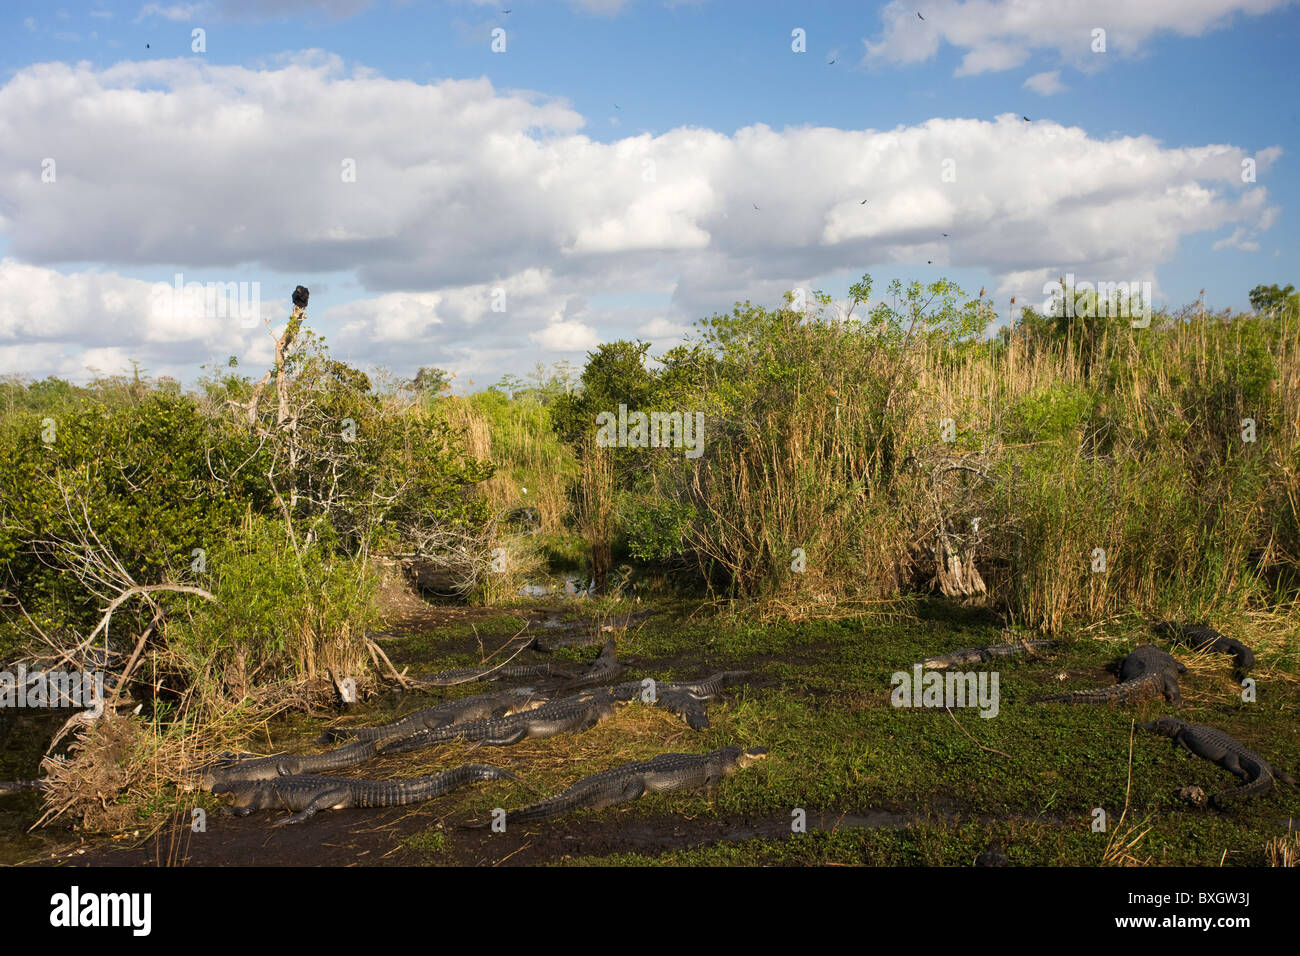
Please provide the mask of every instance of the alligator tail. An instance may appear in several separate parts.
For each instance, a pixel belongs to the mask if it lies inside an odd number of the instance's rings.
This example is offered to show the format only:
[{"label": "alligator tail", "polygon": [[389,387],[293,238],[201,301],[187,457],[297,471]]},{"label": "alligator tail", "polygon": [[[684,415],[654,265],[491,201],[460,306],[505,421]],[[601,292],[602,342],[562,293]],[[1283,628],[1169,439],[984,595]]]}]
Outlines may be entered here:
[{"label": "alligator tail", "polygon": [[1274,784],[1274,775],[1267,773],[1262,773],[1253,780],[1239,786],[1222,791],[1211,796],[1210,801],[1217,808],[1222,808],[1241,799],[1270,790]]},{"label": "alligator tail", "polygon": [[1034,699],[1032,703],[1054,702],[1076,704],[1107,703],[1112,701],[1125,702],[1135,697],[1150,693],[1158,684],[1157,675],[1150,675],[1137,680],[1121,683],[1103,688],[1080,690],[1056,694]]}]

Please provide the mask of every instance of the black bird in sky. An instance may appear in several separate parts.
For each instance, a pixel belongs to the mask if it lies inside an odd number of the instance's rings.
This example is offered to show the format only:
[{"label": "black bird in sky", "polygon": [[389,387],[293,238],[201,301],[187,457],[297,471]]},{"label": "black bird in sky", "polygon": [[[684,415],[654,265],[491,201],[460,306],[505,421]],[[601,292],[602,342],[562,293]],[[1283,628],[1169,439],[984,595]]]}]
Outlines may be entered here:
[{"label": "black bird in sky", "polygon": [[946,238],[949,237],[949,234],[945,233],[943,233],[942,236]]},{"label": "black bird in sky", "polygon": [[933,260],[927,260],[927,264],[933,264],[932,261]]},{"label": "black bird in sky", "polygon": [[761,211],[757,205],[755,204],[753,204],[753,208],[757,211]]},{"label": "black bird in sky", "polygon": [[829,60],[827,65],[832,65],[836,62],[834,58],[830,59],[832,60]]},{"label": "black bird in sky", "polygon": [[150,48],[150,44],[147,43],[146,46],[147,50],[148,49]]},{"label": "black bird in sky", "polygon": [[918,18],[924,21],[925,19],[919,11],[917,13]]},{"label": "black bird in sky", "polygon": [[860,202],[860,205],[865,205],[868,201],[869,200],[865,199]]},{"label": "black bird in sky", "polygon": [[1026,116],[1022,116],[1022,119],[1026,122],[1031,122],[1030,118]]}]

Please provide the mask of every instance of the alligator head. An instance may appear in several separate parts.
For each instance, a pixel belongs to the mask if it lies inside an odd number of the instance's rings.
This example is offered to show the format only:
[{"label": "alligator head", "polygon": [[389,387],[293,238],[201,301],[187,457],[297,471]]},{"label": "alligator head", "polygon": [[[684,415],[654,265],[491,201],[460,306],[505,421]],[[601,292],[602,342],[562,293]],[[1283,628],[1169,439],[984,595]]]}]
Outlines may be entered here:
[{"label": "alligator head", "polygon": [[1154,722],[1140,723],[1138,726],[1145,730],[1171,737],[1175,736],[1182,727],[1183,722],[1175,718],[1165,716],[1157,718]]}]

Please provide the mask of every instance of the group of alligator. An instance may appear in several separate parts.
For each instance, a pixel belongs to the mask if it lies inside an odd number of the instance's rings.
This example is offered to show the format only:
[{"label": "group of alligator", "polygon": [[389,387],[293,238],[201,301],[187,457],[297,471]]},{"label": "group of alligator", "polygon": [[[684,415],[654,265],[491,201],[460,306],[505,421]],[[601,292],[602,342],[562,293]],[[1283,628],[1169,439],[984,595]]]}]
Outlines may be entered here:
[{"label": "group of alligator", "polygon": [[[694,730],[710,726],[706,704],[726,688],[746,680],[746,671],[723,671],[697,681],[618,680],[626,670],[611,638],[593,663],[583,670],[547,663],[453,670],[424,678],[423,685],[438,687],[475,681],[532,680],[533,685],[446,701],[379,726],[339,726],[324,732],[321,742],[337,745],[318,754],[225,755],[201,768],[191,783],[225,798],[240,817],[261,809],[292,811],[273,826],[304,821],[325,809],[390,807],[427,801],[473,783],[506,779],[523,783],[514,772],[482,763],[469,763],[426,776],[389,780],[362,779],[327,774],[390,755],[409,753],[459,739],[477,746],[507,747],[525,740],[584,731],[612,716],[618,705],[639,701],[678,714]],[[725,776],[765,758],[767,749],[730,746],[707,753],[665,753],[586,776],[557,794],[505,813],[504,823],[530,823],[552,819],[581,808],[599,809],[635,800],[645,793],[712,788]],[[1241,784],[1208,798],[1198,787],[1183,787],[1179,795],[1200,806],[1224,807],[1233,799],[1266,792],[1278,781],[1294,785],[1292,778],[1218,728],[1163,716],[1140,727],[1171,738],[1175,747],[1212,762],[1241,779]],[[1144,643],[1123,658],[1116,685],[1039,697],[1034,703],[1122,703],[1159,695],[1180,708],[1179,678],[1187,668],[1160,647]],[[1255,662],[1250,648],[1205,626],[1181,627],[1162,623],[1157,628],[1175,644],[1232,656],[1238,678],[1245,678]],[[954,651],[922,661],[923,668],[944,669],[1044,651],[1059,644],[1054,641],[1020,641]],[[994,846],[980,858],[980,865],[1005,865],[1005,854]],[[0,793],[26,786],[21,783],[0,786]]]},{"label": "group of alligator", "polygon": [[[1240,785],[1207,798],[1198,787],[1182,787],[1178,792],[1182,798],[1203,806],[1206,802],[1221,808],[1233,800],[1271,790],[1277,780],[1294,785],[1295,780],[1218,728],[1186,722],[1170,716],[1163,716],[1152,722],[1138,724],[1142,729],[1170,737],[1175,747],[1217,764],[1243,781]],[[1151,644],[1137,646],[1120,664],[1118,683],[1109,687],[1073,691],[1038,698],[1034,703],[1123,703],[1147,697],[1162,696],[1177,708],[1182,706],[1179,677],[1187,668],[1166,651]],[[1254,652],[1244,644],[1203,625],[1179,626],[1162,621],[1155,628],[1174,644],[1187,646],[1197,651],[1222,653],[1233,657],[1236,678],[1245,679],[1254,664]],[[1021,653],[1033,653],[1056,644],[1050,641],[1027,641],[980,648],[966,648],[922,662],[927,667],[943,669],[962,663],[984,662]]]},{"label": "group of alligator", "polygon": [[[349,742],[319,754],[258,757],[230,754],[200,770],[198,785],[226,798],[238,816],[260,809],[287,809],[295,812],[274,826],[304,821],[320,810],[404,805],[428,800],[475,782],[519,778],[509,771],[477,762],[427,776],[386,781],[330,776],[320,772],[348,768],[379,757],[416,751],[454,740],[472,741],[477,746],[509,746],[525,740],[583,731],[612,716],[617,705],[640,700],[681,715],[693,729],[708,727],[706,703],[725,687],[746,677],[743,672],[720,672],[702,680],[687,682],[626,681],[593,688],[588,686],[615,679],[624,669],[616,660],[612,639],[585,674],[571,675],[548,664],[444,672],[423,682],[437,686],[477,679],[565,677],[560,696],[551,697],[528,687],[444,702],[381,726],[332,728],[322,736],[327,740]],[[533,822],[553,818],[583,807],[602,808],[638,799],[644,793],[714,787],[727,774],[765,758],[766,749],[728,746],[706,754],[667,753],[588,776],[559,794],[506,814],[504,822]]]},{"label": "group of alligator", "polygon": [[[427,776],[386,781],[330,776],[321,772],[347,768],[383,756],[413,752],[454,740],[472,741],[478,746],[509,746],[525,740],[581,732],[612,716],[617,705],[639,699],[681,715],[692,729],[709,726],[705,703],[727,686],[744,680],[745,672],[727,671],[691,682],[615,681],[626,670],[616,657],[612,638],[592,665],[580,674],[549,663],[448,671],[424,680],[435,687],[472,680],[559,678],[563,682],[556,697],[529,686],[448,701],[380,726],[332,728],[322,739],[345,743],[317,755],[227,756],[200,771],[199,785],[228,798],[237,815],[260,809],[287,809],[294,813],[274,825],[299,822],[324,809],[397,806],[428,800],[475,782],[518,778],[513,772],[476,762]],[[705,754],[669,753],[630,763],[583,778],[561,793],[505,814],[507,823],[548,820],[582,807],[601,808],[638,799],[644,793],[712,787],[727,774],[763,758],[767,749],[730,746]],[[1224,806],[1230,799],[1267,791],[1278,780],[1294,784],[1291,777],[1217,728],[1163,716],[1140,727],[1172,738],[1175,746],[1213,762],[1239,777],[1241,785],[1207,799],[1198,788],[1183,788],[1181,794],[1195,802]],[[1123,658],[1115,686],[1048,695],[1035,703],[1121,703],[1159,695],[1180,707],[1179,676],[1186,668],[1162,648],[1145,643]],[[1176,644],[1232,655],[1239,678],[1254,666],[1250,648],[1205,626],[1179,627],[1163,623],[1157,627]],[[1025,641],[975,648],[963,648],[922,662],[925,668],[942,669],[1044,650],[1058,644],[1053,641]]]}]

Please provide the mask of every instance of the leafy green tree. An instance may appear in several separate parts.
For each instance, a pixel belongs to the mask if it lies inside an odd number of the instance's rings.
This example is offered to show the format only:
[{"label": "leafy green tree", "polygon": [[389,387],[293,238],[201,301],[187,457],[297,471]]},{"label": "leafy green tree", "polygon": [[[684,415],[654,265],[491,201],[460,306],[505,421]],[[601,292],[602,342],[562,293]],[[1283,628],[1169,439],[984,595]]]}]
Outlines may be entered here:
[{"label": "leafy green tree", "polygon": [[1268,315],[1276,315],[1284,310],[1292,316],[1300,314],[1300,293],[1296,293],[1294,286],[1289,283],[1284,289],[1275,284],[1270,286],[1258,285],[1249,292],[1249,301],[1256,312]]}]

